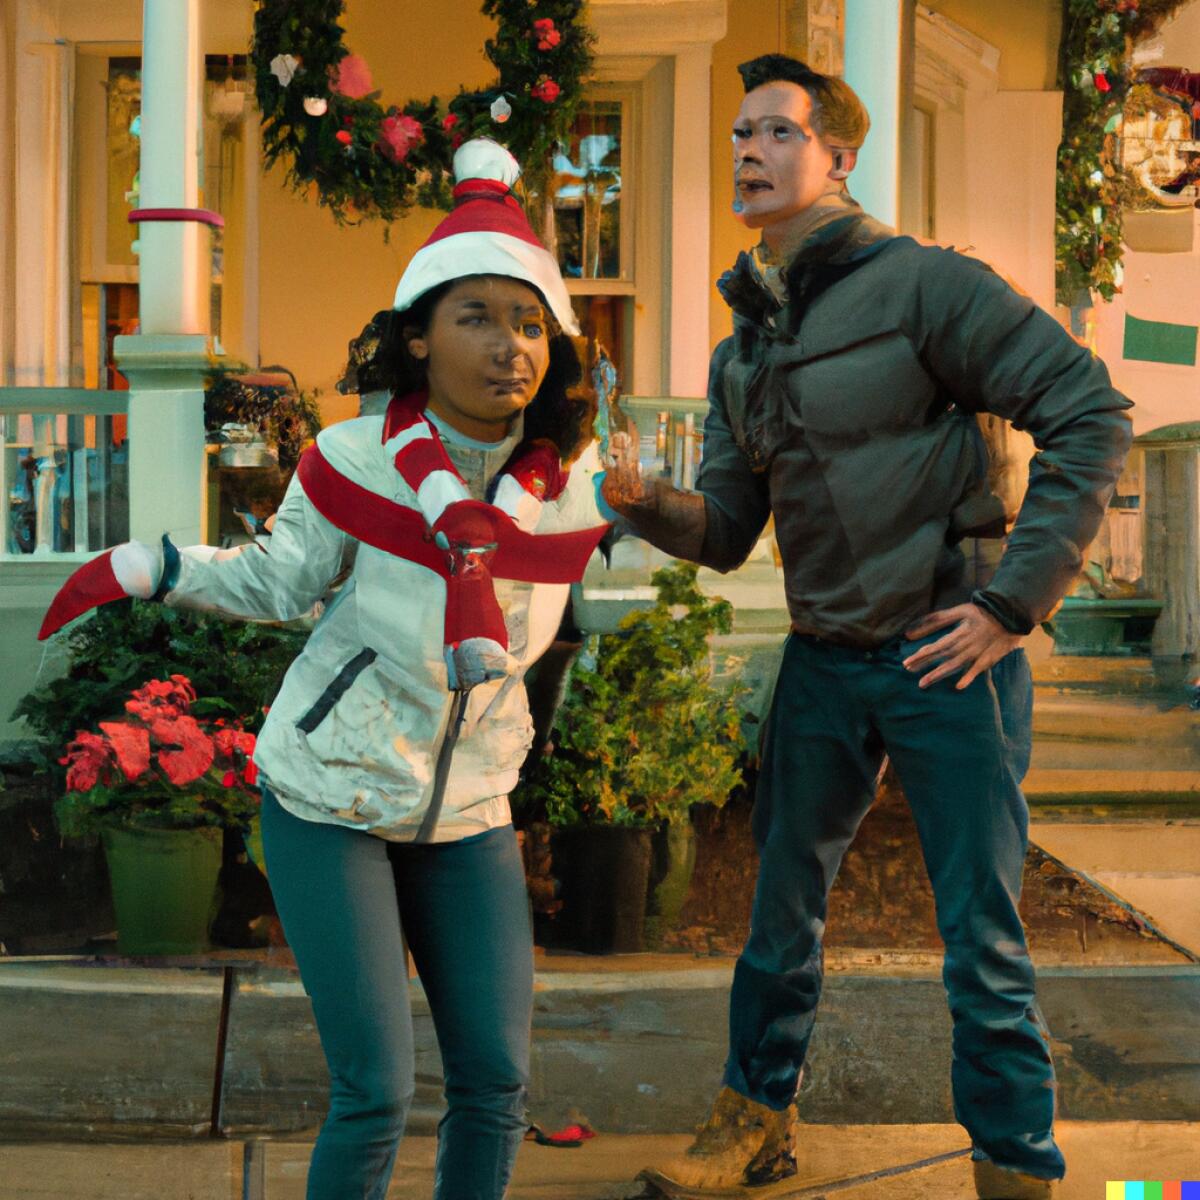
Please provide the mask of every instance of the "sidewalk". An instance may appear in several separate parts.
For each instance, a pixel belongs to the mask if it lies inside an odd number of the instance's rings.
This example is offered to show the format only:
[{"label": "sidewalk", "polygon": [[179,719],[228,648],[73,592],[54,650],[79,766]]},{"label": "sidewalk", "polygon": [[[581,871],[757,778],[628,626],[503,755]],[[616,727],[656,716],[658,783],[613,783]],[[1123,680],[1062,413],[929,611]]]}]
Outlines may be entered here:
[{"label": "sidewalk", "polygon": [[[184,1143],[0,1145],[0,1200],[240,1200],[243,1196],[243,1149],[239,1143]],[[782,1190],[770,1189],[769,1200],[813,1200],[825,1194],[846,1200],[968,1200],[974,1196],[966,1157],[849,1186],[837,1181],[892,1169],[966,1147],[964,1131],[952,1125],[800,1127],[802,1175]],[[1192,1123],[1106,1122],[1060,1122],[1059,1138],[1070,1167],[1060,1200],[1103,1200],[1107,1179],[1175,1179],[1200,1177],[1200,1126]],[[624,1200],[642,1194],[633,1177],[641,1166],[660,1161],[688,1144],[688,1136],[602,1136],[574,1151],[523,1145],[508,1200]],[[267,1142],[261,1200],[302,1200],[310,1142]],[[432,1191],[434,1139],[412,1137],[402,1147],[387,1200],[427,1200]]]}]

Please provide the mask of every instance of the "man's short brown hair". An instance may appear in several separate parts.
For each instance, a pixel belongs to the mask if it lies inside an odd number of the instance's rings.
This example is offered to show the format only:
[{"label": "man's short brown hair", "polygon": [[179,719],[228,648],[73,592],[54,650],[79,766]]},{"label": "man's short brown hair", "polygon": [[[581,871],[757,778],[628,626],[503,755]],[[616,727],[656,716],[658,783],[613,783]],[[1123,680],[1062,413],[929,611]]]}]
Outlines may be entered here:
[{"label": "man's short brown hair", "polygon": [[761,56],[742,64],[737,68],[742,78],[746,94],[771,82],[792,82],[804,88],[813,102],[812,126],[814,130],[830,147],[852,149],[861,148],[871,123],[864,105],[852,88],[839,78],[814,71],[801,61],[785,55],[771,54]]}]

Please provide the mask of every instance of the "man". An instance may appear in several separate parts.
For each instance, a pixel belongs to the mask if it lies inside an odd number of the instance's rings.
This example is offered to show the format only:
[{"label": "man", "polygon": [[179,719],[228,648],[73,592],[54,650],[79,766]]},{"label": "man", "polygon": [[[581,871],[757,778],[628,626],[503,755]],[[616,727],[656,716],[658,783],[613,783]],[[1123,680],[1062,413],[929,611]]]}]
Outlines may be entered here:
[{"label": "man", "polygon": [[[988,1200],[1050,1197],[1066,1166],[1053,1137],[1054,1075],[1017,904],[1027,843],[1027,809],[1017,781],[1023,771],[1004,736],[993,670],[1055,606],[1095,535],[1130,442],[1128,401],[1111,388],[1106,370],[1045,314],[976,261],[893,234],[863,213],[844,188],[868,128],[867,113],[848,85],[773,54],[741,66],[746,95],[733,128],[736,212],[763,240],[718,282],[733,310],[734,332],[713,353],[703,459],[695,493],[641,479],[627,442],[610,466],[604,495],[641,535],[665,551],[725,571],[740,565],[773,513],[792,625],[767,726],[755,818],[761,864],[750,935],[736,968],[730,1004],[730,1046],[723,1087],[693,1146],[658,1174],[691,1189],[772,1182],[795,1173],[794,1104],[820,992],[826,899],[841,859],[868,807],[884,754],[891,757],[915,815],[945,947],[944,977],[954,1023],[952,1076],[956,1116],[971,1134],[977,1193]],[[987,586],[973,592],[958,543],[1003,515],[980,479],[978,413],[996,414],[1031,432],[1038,446],[1027,493],[1001,563]]]}]

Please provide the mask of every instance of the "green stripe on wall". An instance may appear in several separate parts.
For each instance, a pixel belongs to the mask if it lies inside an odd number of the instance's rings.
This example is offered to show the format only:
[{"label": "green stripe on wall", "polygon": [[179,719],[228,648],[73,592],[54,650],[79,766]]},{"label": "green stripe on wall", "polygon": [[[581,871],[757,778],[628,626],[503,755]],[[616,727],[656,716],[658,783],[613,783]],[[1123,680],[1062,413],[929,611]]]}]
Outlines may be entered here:
[{"label": "green stripe on wall", "polygon": [[1198,326],[1144,320],[1126,314],[1123,355],[1126,359],[1194,366],[1196,362]]}]

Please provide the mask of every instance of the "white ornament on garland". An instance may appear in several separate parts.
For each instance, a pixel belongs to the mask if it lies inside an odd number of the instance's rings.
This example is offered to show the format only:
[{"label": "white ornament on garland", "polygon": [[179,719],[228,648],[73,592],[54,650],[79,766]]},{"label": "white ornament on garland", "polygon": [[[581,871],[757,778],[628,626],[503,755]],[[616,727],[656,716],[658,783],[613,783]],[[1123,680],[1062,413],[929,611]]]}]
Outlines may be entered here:
[{"label": "white ornament on garland", "polygon": [[278,80],[282,87],[287,87],[295,76],[299,68],[299,60],[290,54],[279,54],[270,60],[269,68],[271,72]]},{"label": "white ornament on garland", "polygon": [[507,122],[513,111],[511,106],[505,97],[501,94],[492,104],[489,111],[492,118],[496,123],[501,124]]},{"label": "white ornament on garland", "polygon": [[306,97],[303,101],[303,106],[306,114],[312,117],[320,117],[326,114],[328,107],[328,101],[323,97]]}]

